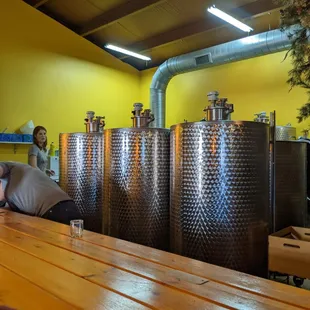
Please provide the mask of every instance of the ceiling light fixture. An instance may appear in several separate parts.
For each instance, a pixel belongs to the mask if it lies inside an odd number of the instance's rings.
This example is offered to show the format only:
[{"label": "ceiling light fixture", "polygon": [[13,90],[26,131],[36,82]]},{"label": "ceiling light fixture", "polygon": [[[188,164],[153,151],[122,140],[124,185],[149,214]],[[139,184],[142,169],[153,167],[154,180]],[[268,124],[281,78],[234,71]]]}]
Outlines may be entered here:
[{"label": "ceiling light fixture", "polygon": [[107,44],[106,46],[105,44],[105,48],[113,50],[130,56],[144,60],[149,61],[151,60],[151,58],[134,52],[121,48],[111,44]]},{"label": "ceiling light fixture", "polygon": [[240,29],[243,31],[248,32],[253,31],[253,29],[245,24],[241,22],[233,17],[222,11],[218,9],[214,6],[208,8],[208,12],[209,12],[214,15],[223,20]]}]

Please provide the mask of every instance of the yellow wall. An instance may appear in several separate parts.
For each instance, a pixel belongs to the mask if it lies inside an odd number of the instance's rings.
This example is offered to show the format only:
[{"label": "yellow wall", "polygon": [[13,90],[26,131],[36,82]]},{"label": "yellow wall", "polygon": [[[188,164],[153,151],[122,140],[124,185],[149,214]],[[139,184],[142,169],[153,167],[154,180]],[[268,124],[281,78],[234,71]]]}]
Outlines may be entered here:
[{"label": "yellow wall", "polygon": [[[20,0],[1,0],[0,19],[1,37],[0,60],[0,132],[7,126],[12,133],[27,121],[32,119],[36,125],[44,125],[48,130],[49,142],[53,141],[58,145],[58,132],[65,132],[84,131],[84,119],[86,110],[94,110],[98,115],[102,114],[106,116],[107,128],[111,127],[130,126],[130,109],[133,103],[139,99],[139,72],[111,56],[92,44],[26,4]],[[27,161],[27,146],[19,146],[15,156],[11,145],[0,145],[0,160],[6,160]]]},{"label": "yellow wall", "polygon": [[[299,133],[304,128],[308,127],[308,121],[298,124],[296,118],[299,107],[307,101],[307,97],[306,92],[302,89],[293,89],[289,94],[289,87],[286,83],[291,65],[289,59],[282,63],[285,53],[278,53],[247,60],[197,71],[176,76],[171,81],[167,89],[167,127],[182,122],[185,118],[189,121],[196,121],[200,119],[204,116],[203,110],[207,103],[207,93],[212,90],[219,90],[221,97],[228,97],[229,101],[234,104],[235,111],[232,115],[232,119],[237,120],[253,120],[253,114],[262,111],[277,110],[277,122],[280,126],[289,123],[297,127]],[[141,101],[149,105],[149,88],[155,69],[141,72]]]}]

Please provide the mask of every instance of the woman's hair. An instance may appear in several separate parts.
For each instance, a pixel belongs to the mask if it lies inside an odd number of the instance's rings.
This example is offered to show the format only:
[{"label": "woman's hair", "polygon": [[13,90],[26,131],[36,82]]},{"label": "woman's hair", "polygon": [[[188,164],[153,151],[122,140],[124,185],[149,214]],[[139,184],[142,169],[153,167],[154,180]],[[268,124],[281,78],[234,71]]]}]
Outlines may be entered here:
[{"label": "woman's hair", "polygon": [[47,143],[47,138],[42,147],[40,146],[36,137],[36,136],[39,132],[40,130],[44,130],[47,134],[47,131],[45,127],[41,126],[37,126],[34,128],[33,135],[33,143],[39,147],[39,148],[44,150],[45,151],[46,151]]}]

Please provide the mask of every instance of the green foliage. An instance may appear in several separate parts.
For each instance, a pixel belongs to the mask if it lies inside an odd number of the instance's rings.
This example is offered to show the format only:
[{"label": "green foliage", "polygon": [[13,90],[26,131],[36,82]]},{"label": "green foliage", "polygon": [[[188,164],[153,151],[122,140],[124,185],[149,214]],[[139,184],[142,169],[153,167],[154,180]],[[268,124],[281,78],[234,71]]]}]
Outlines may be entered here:
[{"label": "green foliage", "polygon": [[[283,31],[287,31],[292,42],[292,46],[287,55],[290,55],[292,59],[293,68],[289,73],[289,78],[287,82],[291,85],[292,88],[297,86],[306,89],[308,94],[308,102],[303,105],[299,110],[299,114],[297,118],[299,122],[306,120],[310,115],[310,46],[309,42],[310,30],[310,0],[273,0],[277,3],[281,4],[283,8],[281,11],[281,26]],[[289,28],[293,25],[298,25],[299,27],[292,29]]]}]

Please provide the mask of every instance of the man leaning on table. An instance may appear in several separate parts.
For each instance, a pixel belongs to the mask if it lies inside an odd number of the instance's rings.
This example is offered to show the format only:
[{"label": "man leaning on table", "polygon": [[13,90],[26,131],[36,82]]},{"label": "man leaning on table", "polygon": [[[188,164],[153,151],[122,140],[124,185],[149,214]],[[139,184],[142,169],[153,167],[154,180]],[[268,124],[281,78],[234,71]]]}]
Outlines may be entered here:
[{"label": "man leaning on table", "polygon": [[80,218],[81,216],[77,207],[73,201],[65,192],[61,190],[59,186],[45,174],[39,170],[31,167],[32,166],[14,162],[0,162],[0,206],[4,206],[7,203],[12,211],[34,216],[45,218],[54,221],[65,224],[69,224],[71,220]]}]

